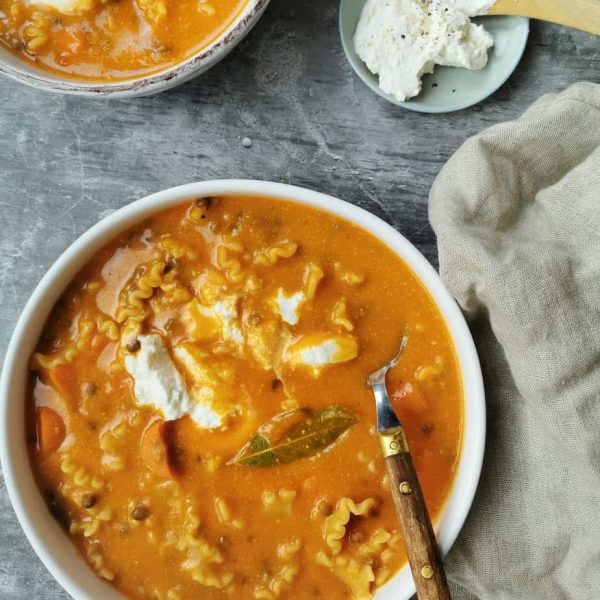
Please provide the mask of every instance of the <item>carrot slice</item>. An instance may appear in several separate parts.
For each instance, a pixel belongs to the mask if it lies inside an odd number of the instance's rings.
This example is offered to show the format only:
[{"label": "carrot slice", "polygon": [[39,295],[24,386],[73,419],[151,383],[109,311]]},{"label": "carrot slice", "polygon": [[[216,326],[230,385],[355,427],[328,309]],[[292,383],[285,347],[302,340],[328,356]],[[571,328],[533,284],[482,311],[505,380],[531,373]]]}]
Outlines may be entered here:
[{"label": "carrot slice", "polygon": [[60,447],[66,435],[66,430],[64,422],[58,413],[52,409],[44,406],[38,408],[36,412],[37,424],[37,432],[38,448],[44,455],[48,455],[55,450]]},{"label": "carrot slice", "polygon": [[142,437],[140,449],[142,459],[151,472],[160,477],[166,479],[175,479],[177,472],[174,451],[173,437],[174,431],[174,421],[168,421],[156,420],[147,428]]},{"label": "carrot slice", "polygon": [[78,392],[77,387],[78,383],[75,369],[68,365],[60,365],[48,370],[48,376],[49,382],[65,402],[71,406],[75,406]]}]

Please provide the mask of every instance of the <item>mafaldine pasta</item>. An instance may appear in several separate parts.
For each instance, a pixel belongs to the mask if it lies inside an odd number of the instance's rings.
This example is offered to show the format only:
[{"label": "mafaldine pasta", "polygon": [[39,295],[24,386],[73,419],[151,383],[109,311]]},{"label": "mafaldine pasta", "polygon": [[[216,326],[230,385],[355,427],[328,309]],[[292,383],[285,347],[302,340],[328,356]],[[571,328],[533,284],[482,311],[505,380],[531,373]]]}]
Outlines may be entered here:
[{"label": "mafaldine pasta", "polygon": [[422,284],[390,249],[356,225],[313,208],[271,198],[234,196],[193,199],[157,214],[116,237],[83,268],[54,307],[32,358],[27,406],[27,433],[32,468],[49,509],[94,571],[127,598],[160,600],[219,599],[369,599],[406,561],[375,428],[374,402],[366,376],[393,356],[404,333],[408,335],[407,349],[388,381],[393,403],[405,427],[430,512],[436,517],[451,487],[460,449],[463,418],[463,395],[457,360],[444,321]]}]

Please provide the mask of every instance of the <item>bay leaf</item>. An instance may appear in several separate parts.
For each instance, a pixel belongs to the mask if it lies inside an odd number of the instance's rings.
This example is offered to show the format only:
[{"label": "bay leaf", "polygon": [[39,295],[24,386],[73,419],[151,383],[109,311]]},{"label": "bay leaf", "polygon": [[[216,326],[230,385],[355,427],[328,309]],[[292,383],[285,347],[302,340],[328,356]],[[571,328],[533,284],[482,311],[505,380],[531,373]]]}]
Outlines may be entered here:
[{"label": "bay leaf", "polygon": [[269,467],[313,456],[328,448],[348,429],[359,420],[357,416],[347,408],[334,405],[319,411],[314,411],[306,408],[279,414],[268,423],[262,426],[254,437],[229,463],[252,467]]}]

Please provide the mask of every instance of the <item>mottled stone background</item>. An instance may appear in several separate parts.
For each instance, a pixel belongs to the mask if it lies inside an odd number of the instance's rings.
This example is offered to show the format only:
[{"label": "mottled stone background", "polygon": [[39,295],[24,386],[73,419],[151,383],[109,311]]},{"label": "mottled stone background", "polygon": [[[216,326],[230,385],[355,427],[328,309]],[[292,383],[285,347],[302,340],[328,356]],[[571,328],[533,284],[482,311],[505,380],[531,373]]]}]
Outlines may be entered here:
[{"label": "mottled stone background", "polygon": [[[529,44],[519,68],[505,86],[481,105],[460,112],[443,116],[413,114],[386,103],[366,88],[354,75],[344,57],[337,31],[337,0],[275,0],[250,36],[224,61],[195,81],[159,96],[128,101],[95,101],[44,94],[5,79],[0,80],[0,359],[3,355],[19,312],[36,283],[60,253],[99,218],[141,196],[177,184],[208,178],[245,177],[288,182],[333,194],[371,210],[398,228],[436,265],[435,240],[427,219],[427,199],[430,185],[443,163],[467,137],[497,122],[515,118],[542,93],[559,91],[574,81],[600,79],[600,41],[592,36],[533,21]],[[64,599],[68,597],[38,561],[21,531],[0,480],[0,599]],[[241,144],[246,135],[254,142],[249,150]]]}]

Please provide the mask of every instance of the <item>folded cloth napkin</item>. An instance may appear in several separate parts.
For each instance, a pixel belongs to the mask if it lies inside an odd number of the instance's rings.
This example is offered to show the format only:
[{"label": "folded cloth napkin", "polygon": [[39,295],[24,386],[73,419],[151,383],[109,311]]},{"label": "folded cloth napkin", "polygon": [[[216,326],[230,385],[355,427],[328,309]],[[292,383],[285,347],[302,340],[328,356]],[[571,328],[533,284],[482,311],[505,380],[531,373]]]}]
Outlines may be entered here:
[{"label": "folded cloth napkin", "polygon": [[484,372],[488,413],[488,436],[482,476],[474,505],[462,532],[446,561],[454,599],[507,600],[600,600],[600,86],[581,82],[559,94],[543,96],[519,120],[495,126],[467,141],[442,169],[430,193],[430,219],[438,238],[441,277],[471,321]]}]

